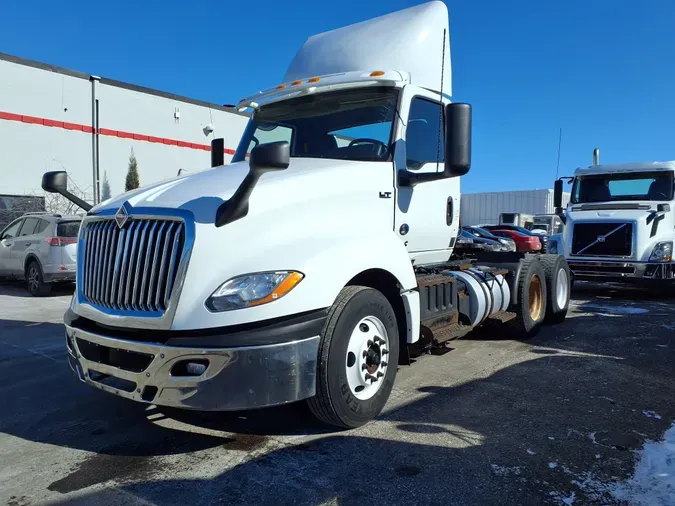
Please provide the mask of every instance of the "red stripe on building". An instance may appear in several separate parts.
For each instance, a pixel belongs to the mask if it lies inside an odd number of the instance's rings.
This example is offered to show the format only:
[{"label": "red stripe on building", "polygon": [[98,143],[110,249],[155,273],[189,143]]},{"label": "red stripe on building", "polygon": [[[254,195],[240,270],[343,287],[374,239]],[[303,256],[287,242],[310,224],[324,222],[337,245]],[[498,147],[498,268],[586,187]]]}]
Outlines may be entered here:
[{"label": "red stripe on building", "polygon": [[[99,128],[99,135],[130,139],[145,142],[149,142],[199,150],[211,151],[211,146],[206,144],[201,144],[134,133],[103,128]],[[14,121],[51,127],[94,134],[94,130],[92,126],[80,124],[60,121],[43,118],[0,111],[0,120]],[[236,154],[234,149],[224,148],[224,153],[231,155]]]}]

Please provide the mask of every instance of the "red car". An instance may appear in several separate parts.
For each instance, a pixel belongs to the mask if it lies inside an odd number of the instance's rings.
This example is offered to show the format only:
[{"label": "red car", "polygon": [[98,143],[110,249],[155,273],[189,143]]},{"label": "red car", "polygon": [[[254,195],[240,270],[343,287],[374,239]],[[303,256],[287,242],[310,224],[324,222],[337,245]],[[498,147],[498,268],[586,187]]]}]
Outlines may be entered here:
[{"label": "red car", "polygon": [[495,230],[490,229],[490,232],[497,236],[513,238],[518,252],[534,252],[542,250],[542,244],[539,237],[527,235],[511,230],[503,230],[499,229]]}]

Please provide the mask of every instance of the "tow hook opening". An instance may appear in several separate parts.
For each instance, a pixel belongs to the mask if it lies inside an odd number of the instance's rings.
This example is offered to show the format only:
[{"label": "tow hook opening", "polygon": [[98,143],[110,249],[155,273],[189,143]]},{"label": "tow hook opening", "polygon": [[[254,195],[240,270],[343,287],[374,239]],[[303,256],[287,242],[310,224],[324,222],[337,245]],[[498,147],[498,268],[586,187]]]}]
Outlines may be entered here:
[{"label": "tow hook opening", "polygon": [[172,368],[170,374],[174,377],[198,377],[204,374],[209,364],[209,360],[196,359],[198,360],[191,359],[186,360],[182,360],[176,363]]}]

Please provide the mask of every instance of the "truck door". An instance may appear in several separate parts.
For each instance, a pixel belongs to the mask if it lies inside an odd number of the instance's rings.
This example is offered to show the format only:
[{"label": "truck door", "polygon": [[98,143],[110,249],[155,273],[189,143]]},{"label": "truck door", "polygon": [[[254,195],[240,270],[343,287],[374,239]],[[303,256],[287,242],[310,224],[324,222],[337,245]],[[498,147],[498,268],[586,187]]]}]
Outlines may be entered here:
[{"label": "truck door", "polygon": [[[457,236],[459,223],[459,178],[444,179],[419,184],[413,187],[401,186],[397,177],[397,188],[395,218],[395,232],[404,243],[416,264],[445,261],[449,258]],[[443,139],[442,106],[438,100],[438,95],[430,92],[425,95],[417,91],[414,95],[410,88],[403,89],[401,118],[407,118],[407,122],[401,129],[395,152],[396,171],[408,170],[417,173],[425,173],[443,171],[444,148]]]}]

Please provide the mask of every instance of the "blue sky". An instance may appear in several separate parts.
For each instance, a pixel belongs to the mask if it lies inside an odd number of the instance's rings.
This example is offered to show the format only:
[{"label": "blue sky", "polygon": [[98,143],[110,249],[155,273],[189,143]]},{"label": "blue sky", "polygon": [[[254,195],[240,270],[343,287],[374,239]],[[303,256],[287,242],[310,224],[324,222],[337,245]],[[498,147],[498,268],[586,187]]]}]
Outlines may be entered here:
[{"label": "blue sky", "polygon": [[[463,178],[462,187],[467,192],[551,187],[555,175],[559,127],[563,128],[560,175],[569,175],[577,166],[590,164],[593,147],[600,147],[602,163],[675,158],[671,118],[675,118],[675,30],[675,3],[671,0],[575,0],[463,1],[445,0],[450,10],[454,100],[470,102],[474,108],[474,154],[472,171]],[[342,0],[338,2],[224,0],[207,2],[133,2],[129,0],[110,2],[36,0],[32,2],[7,2],[3,7],[3,28],[0,32],[0,51],[10,54],[219,103],[235,103],[247,94],[278,84],[297,49],[308,36],[420,3],[412,0]]]}]

